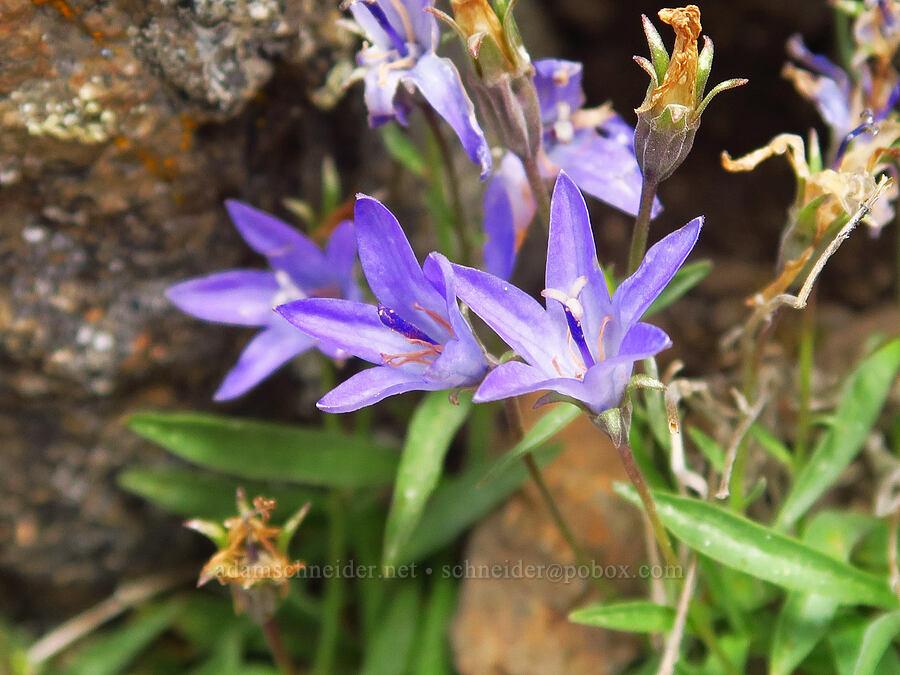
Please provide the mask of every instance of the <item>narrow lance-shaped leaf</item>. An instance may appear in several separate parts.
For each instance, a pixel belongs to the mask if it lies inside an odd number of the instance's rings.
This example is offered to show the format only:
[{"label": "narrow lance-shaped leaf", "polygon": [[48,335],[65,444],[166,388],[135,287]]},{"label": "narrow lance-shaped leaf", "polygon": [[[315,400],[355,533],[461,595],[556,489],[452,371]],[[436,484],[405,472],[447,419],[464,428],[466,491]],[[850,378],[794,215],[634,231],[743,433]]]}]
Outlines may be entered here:
[{"label": "narrow lance-shaped leaf", "polygon": [[412,650],[421,608],[420,587],[414,580],[406,580],[401,583],[395,581],[390,583],[396,584],[393,595],[388,599],[378,627],[366,651],[363,666],[360,672],[364,675],[395,675],[406,672],[412,655]]},{"label": "narrow lance-shaped leaf", "polygon": [[896,383],[900,364],[900,338],[891,341],[866,358],[854,371],[848,379],[829,430],[817,445],[813,454],[797,476],[776,518],[775,528],[780,530],[787,529],[797,521],[834,482],[842,472],[855,458],[876,421],[891,388]]},{"label": "narrow lance-shaped leaf", "polygon": [[873,620],[871,624],[866,628],[853,671],[854,675],[867,675],[874,672],[885,654],[894,638],[900,633],[900,611],[895,611],[880,616]]},{"label": "narrow lance-shaped leaf", "polygon": [[427,394],[415,411],[410,421],[394,487],[393,497],[386,525],[382,565],[386,568],[396,564],[398,553],[416,527],[427,502],[439,480],[445,456],[455,435],[466,419],[471,408],[471,400],[468,394],[460,397],[458,405],[451,402],[446,391],[438,391]]},{"label": "narrow lance-shaped leaf", "polygon": [[[885,578],[872,575],[826,555],[796,540],[759,525],[728,510],[709,503],[660,492],[653,492],[658,513],[664,525],[677,538],[692,548],[728,566],[785,588],[830,596],[843,604],[862,604],[894,609],[898,603]],[[634,504],[640,505],[635,489],[617,483],[615,491]]]},{"label": "narrow lance-shaped leaf", "polygon": [[[829,596],[793,591],[788,594],[777,619],[770,649],[770,675],[787,675],[795,670],[824,636],[839,606],[839,602]],[[808,545],[839,560],[845,561],[858,541],[864,537],[875,524],[874,520],[861,514],[826,511],[819,513],[813,518],[804,532],[803,541]]]},{"label": "narrow lance-shaped leaf", "polygon": [[641,633],[663,633],[671,631],[674,624],[675,612],[673,608],[646,601],[629,601],[616,603],[592,605],[572,612],[569,616],[571,622],[614,630]]},{"label": "narrow lance-shaped leaf", "polygon": [[174,454],[198,465],[249,479],[266,479],[327,486],[352,487],[387,484],[393,479],[398,460],[397,454],[367,439],[327,430],[273,424],[211,415],[176,413],[142,413],[131,416],[129,427],[140,435],[161,445]]},{"label": "narrow lance-shaped leaf", "polygon": [[536,449],[548,441],[556,434],[577,418],[581,412],[578,407],[567,403],[562,403],[555,406],[545,414],[533,425],[516,445],[507,452],[490,468],[481,483],[484,484],[490,482],[507,469],[515,462]]}]

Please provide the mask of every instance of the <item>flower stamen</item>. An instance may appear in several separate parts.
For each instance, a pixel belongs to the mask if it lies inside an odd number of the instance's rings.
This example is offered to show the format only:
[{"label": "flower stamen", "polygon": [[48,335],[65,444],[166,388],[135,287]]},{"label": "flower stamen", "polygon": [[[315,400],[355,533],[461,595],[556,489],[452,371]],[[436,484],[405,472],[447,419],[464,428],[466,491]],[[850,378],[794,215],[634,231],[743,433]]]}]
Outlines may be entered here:
[{"label": "flower stamen", "polygon": [[414,302],[413,308],[423,312],[429,316],[433,320],[446,330],[449,334],[455,338],[455,334],[448,320],[445,319],[436,312],[432,310],[422,306],[418,302]]}]

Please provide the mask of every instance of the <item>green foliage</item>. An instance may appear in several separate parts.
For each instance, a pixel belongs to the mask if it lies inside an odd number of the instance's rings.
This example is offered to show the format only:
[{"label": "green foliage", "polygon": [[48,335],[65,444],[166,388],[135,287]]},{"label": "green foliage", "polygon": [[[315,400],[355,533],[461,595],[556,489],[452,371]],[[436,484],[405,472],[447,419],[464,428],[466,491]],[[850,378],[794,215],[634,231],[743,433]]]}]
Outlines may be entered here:
[{"label": "green foliage", "polygon": [[660,633],[672,630],[676,613],[673,608],[646,601],[630,601],[608,604],[596,604],[572,612],[569,616],[570,621],[582,624],[615,630],[642,633]]},{"label": "green foliage", "polygon": [[185,413],[139,413],[129,419],[129,427],[142,436],[157,443],[176,455],[200,466],[249,479],[276,480],[312,485],[347,487],[388,484],[393,479],[398,461],[397,454],[368,439],[335,431],[289,426],[216,416]]}]

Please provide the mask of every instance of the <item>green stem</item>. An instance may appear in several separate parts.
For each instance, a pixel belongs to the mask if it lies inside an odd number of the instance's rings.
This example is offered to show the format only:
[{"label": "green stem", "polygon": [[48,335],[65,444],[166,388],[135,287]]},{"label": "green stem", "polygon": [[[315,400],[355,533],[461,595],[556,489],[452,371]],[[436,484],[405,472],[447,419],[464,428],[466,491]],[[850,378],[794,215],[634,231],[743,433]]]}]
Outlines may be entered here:
[{"label": "green stem", "polygon": [[650,521],[653,531],[663,557],[669,566],[678,567],[679,563],[656,509],[655,504],[649,489],[636,463],[631,449],[626,441],[616,447],[627,475],[637,491],[643,504],[645,513]]},{"label": "green stem", "polygon": [[537,210],[542,226],[546,232],[549,227],[551,206],[549,193],[545,181],[541,175],[536,156],[529,158],[522,158],[529,184],[537,204]]},{"label": "green stem", "polygon": [[798,403],[797,424],[795,438],[795,467],[799,470],[803,465],[807,448],[810,423],[811,384],[814,356],[815,322],[815,309],[814,296],[811,296],[807,307],[801,316],[802,324],[800,338],[798,358]]},{"label": "green stem", "polygon": [[284,647],[278,625],[274,618],[270,618],[262,626],[266,642],[275,662],[284,675],[294,675],[295,671],[291,659]]},{"label": "green stem", "polygon": [[[339,574],[335,574],[326,582],[319,636],[315,657],[314,673],[318,675],[329,675],[336,672],[336,662],[341,614],[344,601],[344,581]],[[335,491],[330,494],[326,504],[329,518],[329,563],[337,566],[345,556],[346,544],[346,531],[345,506],[339,493]]]},{"label": "green stem", "polygon": [[424,115],[432,134],[436,141],[440,152],[445,176],[450,195],[456,228],[464,265],[473,265],[476,259],[476,248],[465,213],[461,195],[459,179],[453,159],[453,154],[442,131],[438,115],[431,107],[426,105],[423,109]]},{"label": "green stem", "polygon": [[[558,530],[566,541],[573,552],[579,564],[584,565],[590,565],[592,559],[588,556],[575,537],[554,499],[539,467],[531,454],[527,453],[523,457],[524,462]],[[507,418],[520,440],[526,434],[517,398],[509,398],[504,401]]]},{"label": "green stem", "polygon": [[645,178],[642,185],[639,210],[633,229],[629,255],[628,270],[629,275],[633,274],[638,268],[644,257],[647,245],[652,208],[658,187],[658,180]]},{"label": "green stem", "polygon": [[[323,394],[332,390],[336,385],[336,365],[332,359],[322,354],[319,359],[320,365],[320,386]],[[328,413],[323,413],[323,425],[325,429],[332,431],[336,431],[340,429],[340,421],[337,415]]]}]

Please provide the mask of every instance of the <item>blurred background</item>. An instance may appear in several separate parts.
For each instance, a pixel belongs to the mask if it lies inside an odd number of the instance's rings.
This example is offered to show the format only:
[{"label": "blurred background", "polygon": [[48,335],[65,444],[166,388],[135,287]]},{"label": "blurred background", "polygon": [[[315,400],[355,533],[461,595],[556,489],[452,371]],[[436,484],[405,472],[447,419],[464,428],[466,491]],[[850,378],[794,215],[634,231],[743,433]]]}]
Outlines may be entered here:
[{"label": "blurred background", "polygon": [[[351,63],[358,43],[335,24],[340,10],[324,0],[104,0],[4,0],[0,5],[0,428],[0,614],[39,633],[110,593],[121,580],[182,564],[199,564],[210,550],[174,518],[117,488],[116,476],[123,468],[176,461],[125,429],[123,416],[140,408],[208,410],[291,421],[313,421],[320,389],[316,362],[302,359],[237,402],[215,406],[210,395],[253,331],[222,329],[184,316],[165,301],[163,290],[181,279],[231,267],[262,264],[239,239],[221,204],[226,197],[240,199],[292,221],[284,199],[319,200],[323,159],[333,158],[347,199],[358,191],[379,193],[421,243],[419,254],[431,250],[413,177],[399,175],[367,124],[359,84],[340,96],[328,79],[334,65]],[[750,174],[728,174],[719,166],[722,149],[741,156],[783,131],[803,134],[820,123],[814,109],[780,75],[786,38],[799,31],[814,52],[834,53],[832,12],[823,0],[734,0],[703,5],[703,29],[717,45],[712,81],[747,76],[751,84],[716,99],[706,114],[691,156],[659,193],[666,209],[650,229],[653,240],[700,213],[708,220],[697,254],[716,261],[712,275],[660,323],[672,334],[690,374],[717,364],[716,340],[743,314],[742,299],[768,279],[794,182],[786,163],[775,158]],[[516,14],[533,58],[554,57],[583,61],[588,106],[609,101],[630,124],[646,89],[646,76],[630,59],[647,51],[639,14],[654,17],[659,5],[605,0],[522,0]],[[816,358],[850,360],[860,325],[896,326],[897,227],[888,227],[878,241],[860,231],[842,247],[822,278],[817,301],[834,340]],[[631,222],[622,213],[592,202],[601,261],[624,261]],[[471,204],[480,200],[476,175],[461,157]],[[525,249],[537,262],[544,253],[538,246]]]}]

